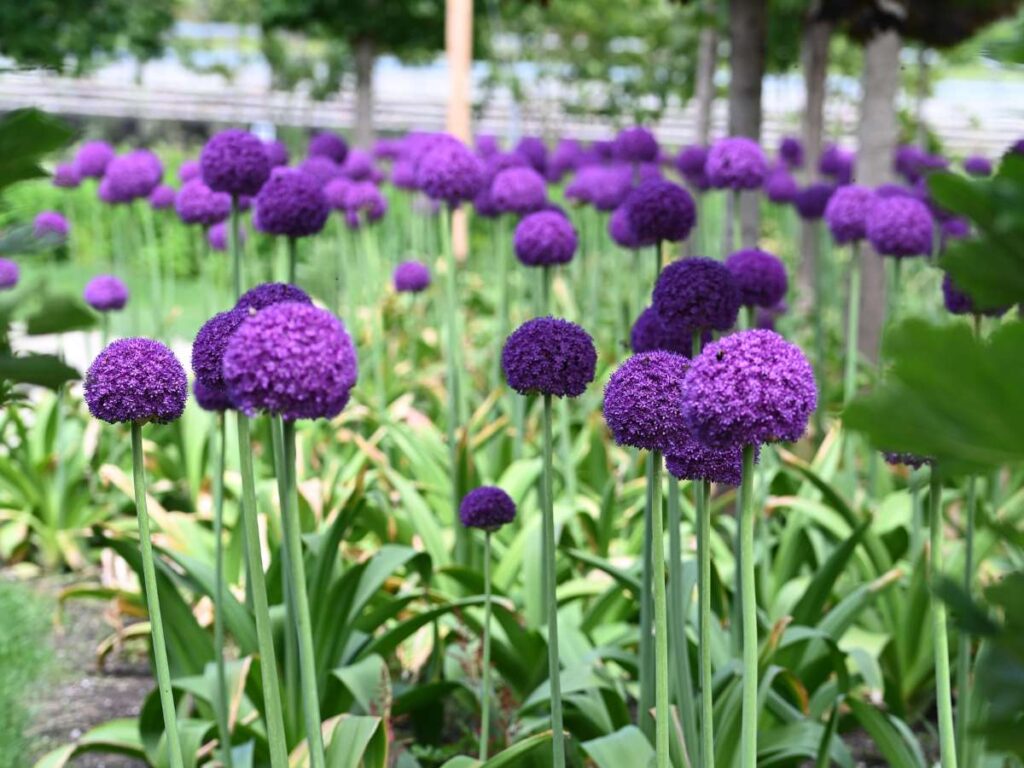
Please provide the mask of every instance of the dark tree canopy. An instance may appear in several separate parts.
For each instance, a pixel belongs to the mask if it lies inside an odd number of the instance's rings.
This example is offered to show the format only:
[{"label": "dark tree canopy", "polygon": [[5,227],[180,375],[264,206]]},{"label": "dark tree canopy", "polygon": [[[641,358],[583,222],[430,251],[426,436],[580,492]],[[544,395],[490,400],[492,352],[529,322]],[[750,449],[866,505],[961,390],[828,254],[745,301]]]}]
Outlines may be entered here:
[{"label": "dark tree canopy", "polygon": [[944,48],[959,44],[970,37],[983,27],[1005,16],[1012,15],[1020,5],[1020,0],[822,0],[819,13],[822,18],[835,22],[855,38],[865,40],[881,30],[896,29],[903,37],[931,47]]}]

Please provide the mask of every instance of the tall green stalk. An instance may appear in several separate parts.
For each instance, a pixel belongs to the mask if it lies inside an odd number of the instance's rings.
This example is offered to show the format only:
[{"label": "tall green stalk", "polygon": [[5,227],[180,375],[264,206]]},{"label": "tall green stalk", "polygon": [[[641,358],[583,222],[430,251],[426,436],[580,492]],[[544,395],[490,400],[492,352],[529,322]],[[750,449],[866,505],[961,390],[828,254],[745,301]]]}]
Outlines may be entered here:
[{"label": "tall green stalk", "polygon": [[552,483],[552,396],[545,393],[543,403],[543,473],[542,477],[543,491],[543,535],[546,542],[545,556],[549,578],[546,585],[547,596],[548,653],[551,706],[551,725],[553,733],[552,743],[554,768],[565,768],[565,751],[563,718],[560,679],[560,659],[558,633],[558,608],[556,596],[557,586],[555,528]]},{"label": "tall green stalk", "polygon": [[221,748],[221,758],[226,768],[231,768],[233,764],[229,720],[227,681],[224,651],[225,644],[224,601],[225,581],[224,570],[223,514],[224,502],[224,480],[226,457],[226,432],[225,415],[221,413],[216,416],[216,428],[217,442],[215,450],[217,457],[217,464],[213,479],[214,514],[213,531],[215,542],[214,621],[214,647],[217,682],[217,722]]},{"label": "tall green stalk", "polygon": [[297,238],[290,237],[287,239],[288,247],[288,282],[293,285],[297,285],[297,261],[298,257],[297,250]]},{"label": "tall green stalk", "polygon": [[249,420],[243,412],[237,412],[239,456],[242,482],[242,517],[248,567],[247,575],[251,584],[263,689],[264,707],[271,764],[272,768],[288,768],[288,755],[281,704],[277,666],[259,536]]},{"label": "tall green stalk", "polygon": [[[961,630],[958,639],[957,674],[956,738],[960,765],[969,765],[971,735],[968,727],[971,708],[971,682],[972,638],[967,631]],[[964,557],[963,587],[965,594],[972,595],[974,583],[974,538],[977,504],[977,479],[972,476],[967,479],[967,497],[964,539],[965,552]]]},{"label": "tall green stalk", "polygon": [[859,245],[855,242],[851,248],[849,275],[849,289],[847,315],[846,346],[843,399],[844,405],[851,401],[856,391],[856,383],[858,356],[858,337],[861,285],[860,252]]},{"label": "tall green stalk", "polygon": [[[458,298],[457,294],[456,265],[452,246],[451,213],[448,208],[441,208],[441,236],[443,255],[445,262],[445,294],[444,308],[446,328],[445,351],[447,392],[448,396],[446,432],[450,462],[453,520],[457,520],[457,512],[461,496],[459,457],[457,440],[462,408],[459,369],[459,346],[458,323],[456,315]],[[456,526],[456,541],[457,559],[465,564],[469,557],[468,539],[462,526]]]},{"label": "tall green stalk", "polygon": [[758,704],[758,632],[756,606],[754,555],[754,539],[756,512],[753,501],[754,445],[745,445],[743,451],[740,522],[740,545],[742,604],[742,652],[743,666],[742,691],[741,768],[756,768]]},{"label": "tall green stalk", "polygon": [[653,523],[655,474],[653,454],[648,454],[646,461],[646,497],[644,513],[641,577],[639,659],[639,674],[640,694],[637,714],[638,726],[652,743],[656,736],[654,723],[651,712],[655,705],[655,652],[653,632],[654,600],[652,589],[653,551]]},{"label": "tall green stalk", "polygon": [[[946,610],[944,601],[934,596],[931,601],[935,660],[936,692],[941,768],[957,768],[957,759],[952,702]],[[942,540],[942,510],[941,499],[942,485],[939,473],[933,465],[931,473],[929,493],[930,557],[930,580],[934,585],[941,576],[943,569]]]},{"label": "tall green stalk", "polygon": [[491,560],[491,531],[487,530],[485,534],[484,549],[484,582],[485,610],[483,631],[482,668],[481,719],[481,727],[479,745],[479,760],[485,763],[488,757],[491,692],[491,646],[490,629],[492,613]]},{"label": "tall green stalk", "polygon": [[153,654],[158,684],[159,695],[166,733],[169,765],[173,768],[185,768],[178,731],[176,707],[173,695],[170,671],[164,634],[147,506],[143,448],[140,423],[132,421],[131,428],[134,490],[138,520],[144,586],[153,643]]},{"label": "tall green stalk", "polygon": [[295,425],[293,421],[283,420],[285,491],[286,506],[282,509],[282,526],[286,533],[284,537],[288,553],[289,576],[297,615],[290,617],[295,623],[299,641],[300,682],[302,693],[311,768],[325,768],[326,764],[321,729],[321,720],[311,621],[308,600],[297,505],[297,493],[295,471]]},{"label": "tall green stalk", "polygon": [[236,299],[241,296],[243,289],[241,254],[239,208],[237,196],[232,196],[230,223],[230,241],[232,257],[232,282],[233,292]]},{"label": "tall green stalk", "polygon": [[669,737],[670,730],[668,633],[665,554],[664,549],[664,524],[661,502],[661,473],[662,457],[660,452],[654,451],[651,455],[653,468],[652,517],[653,563],[652,567],[654,602],[655,662],[655,744],[657,768],[670,768]]}]

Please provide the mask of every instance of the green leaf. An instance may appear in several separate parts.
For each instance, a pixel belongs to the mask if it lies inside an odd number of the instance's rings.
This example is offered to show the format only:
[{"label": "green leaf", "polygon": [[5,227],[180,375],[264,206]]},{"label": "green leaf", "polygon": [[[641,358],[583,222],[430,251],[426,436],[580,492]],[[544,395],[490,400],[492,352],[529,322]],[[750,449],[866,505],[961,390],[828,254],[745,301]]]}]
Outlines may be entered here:
[{"label": "green leaf", "polygon": [[70,764],[73,758],[91,752],[125,755],[139,759],[144,759],[145,755],[137,722],[133,717],[108,721],[85,733],[75,743],[64,746],[49,753],[35,763],[35,768],[62,768]]},{"label": "green leaf", "polygon": [[81,378],[81,374],[54,355],[38,354],[29,354],[21,356],[0,356],[0,378],[21,384],[33,384],[57,390],[64,384]]},{"label": "green leaf", "polygon": [[831,596],[836,581],[842,573],[868,527],[869,522],[864,522],[840,546],[835,549],[826,561],[818,570],[803,595],[797,603],[792,613],[795,624],[811,626],[823,611],[827,602]]},{"label": "green leaf", "polygon": [[641,768],[648,765],[654,760],[655,754],[648,740],[636,726],[628,725],[606,736],[583,742],[582,749],[594,762],[598,768],[621,768],[625,766],[634,766]]},{"label": "green leaf", "polygon": [[387,764],[387,737],[380,717],[343,715],[335,726],[326,753],[326,765],[330,768],[384,768]]},{"label": "green leaf", "polygon": [[847,702],[854,716],[869,735],[878,747],[887,764],[895,768],[925,768],[926,764],[920,746],[908,729],[899,727],[899,721],[862,700],[851,697]]},{"label": "green leaf", "polygon": [[27,318],[27,334],[32,335],[46,335],[93,328],[97,322],[97,316],[80,298],[69,296],[51,296],[45,298],[41,306]]},{"label": "green leaf", "polygon": [[521,740],[493,757],[483,764],[480,768],[514,768],[523,765],[522,761],[528,756],[546,747],[552,741],[552,732],[549,730]]},{"label": "green leaf", "polygon": [[67,145],[73,136],[71,128],[65,123],[34,108],[13,110],[0,119],[0,192],[18,181],[47,176],[38,163],[44,156]]}]

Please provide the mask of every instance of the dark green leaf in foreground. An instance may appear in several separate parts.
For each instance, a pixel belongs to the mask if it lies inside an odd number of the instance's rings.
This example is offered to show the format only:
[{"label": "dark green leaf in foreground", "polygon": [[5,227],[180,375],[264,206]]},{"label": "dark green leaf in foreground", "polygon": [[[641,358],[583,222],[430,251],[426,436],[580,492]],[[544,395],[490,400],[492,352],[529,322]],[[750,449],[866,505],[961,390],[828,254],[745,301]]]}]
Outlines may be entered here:
[{"label": "dark green leaf in foreground", "polygon": [[32,354],[23,356],[0,356],[0,378],[19,384],[34,384],[56,390],[66,382],[81,378],[79,372],[65,363],[56,356]]},{"label": "dark green leaf in foreground", "polygon": [[74,134],[67,124],[36,109],[29,108],[12,111],[0,120],[0,191],[14,183],[27,179],[46,176],[46,172],[40,167],[39,162],[44,156],[67,145]]},{"label": "dark green leaf in foreground", "polygon": [[69,296],[54,296],[44,299],[43,304],[27,318],[27,332],[31,335],[46,335],[87,329],[96,326],[97,316],[80,298]]}]

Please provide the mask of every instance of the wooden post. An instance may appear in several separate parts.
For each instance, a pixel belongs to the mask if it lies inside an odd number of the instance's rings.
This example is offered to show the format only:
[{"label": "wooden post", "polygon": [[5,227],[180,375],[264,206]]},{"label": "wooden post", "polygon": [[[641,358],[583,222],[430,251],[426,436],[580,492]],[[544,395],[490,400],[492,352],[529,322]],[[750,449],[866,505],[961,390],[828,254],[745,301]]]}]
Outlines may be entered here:
[{"label": "wooden post", "polygon": [[[450,87],[447,114],[447,131],[467,144],[471,144],[470,76],[472,57],[473,0],[446,0],[446,48],[449,71]],[[468,222],[465,208],[459,208],[452,217],[452,245],[455,258],[461,261],[466,259],[468,252]]]}]

